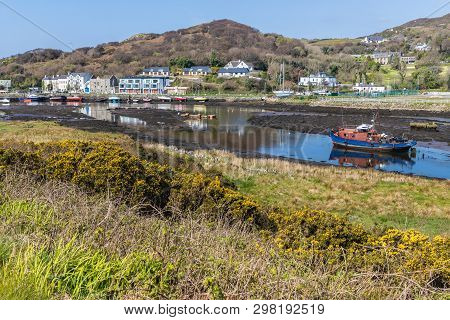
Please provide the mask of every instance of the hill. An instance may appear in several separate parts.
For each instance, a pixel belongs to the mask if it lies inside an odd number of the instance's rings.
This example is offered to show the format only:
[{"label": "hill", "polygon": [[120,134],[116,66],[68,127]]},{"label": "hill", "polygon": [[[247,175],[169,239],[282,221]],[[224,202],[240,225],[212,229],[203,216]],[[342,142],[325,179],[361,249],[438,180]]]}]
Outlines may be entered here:
[{"label": "hill", "polygon": [[171,59],[179,57],[186,57],[194,63],[203,65],[208,64],[221,65],[229,60],[238,58],[247,60],[253,63],[260,69],[266,69],[271,56],[288,56],[295,57],[306,56],[308,52],[304,42],[300,40],[287,38],[276,34],[264,34],[253,28],[230,20],[219,20],[188,28],[166,32],[162,34],[137,34],[121,42],[111,42],[92,47],[79,48],[71,52],[62,52],[50,49],[43,49],[35,50],[1,60],[0,74],[10,76],[17,82],[23,81],[25,77],[33,77],[39,79],[48,74],[63,74],[74,71],[87,71],[98,75],[115,74],[119,75],[134,74],[151,65],[168,65]]},{"label": "hill", "polygon": [[158,34],[152,33],[143,33],[135,35],[123,41],[100,44],[95,47],[83,47],[70,52],[52,49],[38,49],[0,60],[0,78],[11,78],[15,87],[23,88],[40,85],[40,81],[45,75],[58,74],[65,74],[69,72],[90,72],[97,76],[114,74],[120,76],[139,73],[145,67],[161,65],[168,65],[180,68],[195,64],[202,65],[220,66],[233,59],[243,59],[254,64],[258,70],[267,71],[267,78],[272,86],[276,84],[276,76],[281,60],[286,62],[286,80],[295,83],[299,77],[313,72],[324,71],[338,77],[339,82],[346,83],[354,82],[361,72],[365,73],[365,67],[357,63],[350,55],[370,53],[376,50],[384,50],[410,52],[414,43],[427,42],[437,49],[441,60],[448,56],[450,47],[448,23],[450,14],[440,18],[426,19],[418,19],[380,33],[391,40],[380,45],[365,45],[357,39],[324,39],[306,40],[290,38],[275,33],[263,33],[252,27],[226,19],[213,21],[188,28]]}]

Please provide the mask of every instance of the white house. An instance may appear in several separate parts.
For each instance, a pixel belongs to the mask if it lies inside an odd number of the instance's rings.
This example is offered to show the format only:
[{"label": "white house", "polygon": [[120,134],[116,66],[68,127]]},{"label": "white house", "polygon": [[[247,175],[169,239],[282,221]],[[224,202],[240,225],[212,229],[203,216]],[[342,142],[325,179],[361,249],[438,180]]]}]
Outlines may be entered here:
[{"label": "white house", "polygon": [[243,77],[247,76],[249,73],[250,72],[248,68],[224,68],[226,67],[219,69],[218,73],[218,77],[224,78]]},{"label": "white house", "polygon": [[70,73],[68,76],[68,90],[69,92],[80,93],[90,93],[90,89],[88,84],[92,77],[92,74],[88,73]]},{"label": "white house", "polygon": [[352,89],[360,94],[364,94],[381,93],[385,92],[386,88],[384,86],[376,85],[375,85],[372,83],[369,84],[357,83]]},{"label": "white house", "polygon": [[70,73],[67,75],[45,76],[42,81],[43,89],[44,92],[61,93],[67,92],[76,93],[90,93],[89,82],[92,78],[92,74],[88,73]]},{"label": "white house", "polygon": [[42,80],[42,82],[43,92],[54,93],[62,93],[67,92],[68,76],[69,75],[60,75],[48,76],[46,75]]},{"label": "white house", "polygon": [[235,60],[228,62],[223,68],[227,69],[238,68],[247,68],[250,72],[254,71],[254,65],[251,63],[246,62],[242,60]]},{"label": "white house", "polygon": [[169,67],[150,67],[143,70],[142,75],[153,76],[162,76],[169,77],[170,75],[170,71]]},{"label": "white house", "polygon": [[416,59],[416,57],[412,56],[402,56],[401,58],[400,56],[400,61],[405,63],[407,64],[411,64],[415,63]]},{"label": "white house", "polygon": [[427,51],[431,50],[431,48],[428,44],[424,43],[421,43],[417,44],[414,48],[416,49],[414,50],[421,51]]},{"label": "white house", "polygon": [[0,92],[8,92],[10,90],[11,86],[11,80],[0,80]]},{"label": "white house", "polygon": [[190,68],[184,68],[183,71],[183,75],[186,76],[204,76],[209,74],[212,72],[210,67],[208,66],[194,66]]},{"label": "white house", "polygon": [[373,43],[374,43],[378,44],[383,42],[387,40],[380,36],[372,35],[374,36],[367,36],[361,41],[364,43],[368,43],[366,44]]},{"label": "white house", "polygon": [[311,74],[307,77],[300,77],[299,85],[304,86],[322,86],[333,87],[337,86],[337,81],[335,77],[327,75],[325,72],[319,72],[316,74]]}]

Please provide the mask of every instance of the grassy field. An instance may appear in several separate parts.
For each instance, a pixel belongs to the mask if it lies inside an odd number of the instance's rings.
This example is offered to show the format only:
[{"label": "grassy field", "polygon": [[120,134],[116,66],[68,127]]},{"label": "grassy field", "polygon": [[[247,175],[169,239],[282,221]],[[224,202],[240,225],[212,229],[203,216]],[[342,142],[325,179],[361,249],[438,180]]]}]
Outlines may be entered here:
[{"label": "grassy field", "polygon": [[[171,197],[189,202],[191,197],[198,197],[197,190],[212,190],[203,196],[213,200],[212,206],[197,210],[181,206],[184,202],[171,202],[173,206],[141,212],[143,204],[133,204],[112,193],[115,180],[106,180],[107,186],[100,191],[72,182],[33,175],[18,166],[0,168],[0,298],[5,299],[416,299],[448,299],[447,284],[448,241],[438,236],[431,242],[428,237],[412,231],[387,234],[379,230],[393,225],[401,229],[414,227],[430,235],[449,234],[449,182],[404,176],[368,170],[313,166],[272,159],[244,159],[223,151],[203,151],[189,152],[155,144],[148,144],[140,154],[145,158],[155,154],[162,155],[159,163],[180,163],[172,166],[174,180],[190,174],[196,178],[179,190],[171,184]],[[40,142],[73,139],[117,142],[132,151],[134,142],[125,135],[84,132],[49,122],[0,122],[0,137],[7,137],[6,143],[19,146],[25,141]],[[103,144],[98,150],[107,153],[87,154],[83,159],[91,159],[88,166],[78,165],[74,171],[81,177],[103,181],[110,174],[122,173],[129,158],[134,172],[157,165],[125,153],[108,153]],[[233,213],[253,207],[253,199],[259,203],[256,218],[268,213],[276,226],[255,223],[258,219],[232,220],[223,209],[242,195],[231,189],[221,197],[217,174],[222,174],[242,192],[250,196],[231,209]],[[51,158],[45,169],[57,168],[71,172],[72,152],[66,150],[63,158]],[[198,189],[206,175],[213,174],[215,180],[204,189]],[[369,232],[339,216],[346,215],[353,222],[362,222]],[[322,211],[299,210],[303,206],[317,208]],[[119,184],[124,186],[128,176],[119,179]],[[378,247],[392,241],[392,247]],[[431,285],[433,278],[442,281]],[[339,213],[335,217],[325,211]]]},{"label": "grassy field", "polygon": [[[428,179],[372,170],[301,164],[275,159],[244,159],[224,151],[196,151],[192,156],[207,168],[214,168],[222,172],[235,182],[241,191],[265,204],[292,210],[305,206],[345,215],[352,221],[361,223],[368,228],[380,228],[395,227],[401,229],[414,228],[430,235],[450,234],[450,181]],[[149,148],[158,148],[156,145]]]},{"label": "grassy field", "polygon": [[[214,169],[224,173],[230,180],[234,181],[240,190],[265,204],[293,210],[306,206],[349,216],[350,221],[359,222],[369,228],[378,227],[396,227],[402,229],[414,228],[430,235],[443,234],[450,234],[450,182],[402,175],[371,170],[309,165],[274,159],[245,159],[223,151],[200,151],[188,154],[198,163],[208,169]],[[131,152],[136,153],[136,145],[130,137],[114,133],[95,133],[64,127],[52,122],[0,122],[0,135],[3,141],[24,141],[43,142],[70,139],[92,140],[96,141],[110,140],[118,143]],[[158,145],[147,145],[148,148],[162,151],[166,153],[170,151],[175,156],[186,155],[184,151]]]}]

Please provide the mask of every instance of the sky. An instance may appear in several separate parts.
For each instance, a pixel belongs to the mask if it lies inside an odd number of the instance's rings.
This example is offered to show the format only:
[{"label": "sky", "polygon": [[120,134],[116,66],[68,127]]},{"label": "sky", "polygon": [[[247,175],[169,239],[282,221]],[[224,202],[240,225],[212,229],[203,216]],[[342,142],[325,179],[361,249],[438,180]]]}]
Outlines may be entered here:
[{"label": "sky", "polygon": [[[121,41],[137,33],[161,33],[215,20],[226,18],[249,25],[261,31],[281,34],[285,36],[299,38],[325,38],[358,37],[378,32],[421,17],[437,17],[450,13],[450,1],[442,0],[265,0],[252,1],[239,0],[164,0],[157,1],[145,0],[74,0],[70,1],[44,0],[37,1],[27,0],[0,0],[0,28],[3,32],[0,38],[0,57],[5,57],[37,48],[56,48],[68,51],[75,48],[91,46],[106,42]],[[434,11],[446,4],[440,11]]]}]

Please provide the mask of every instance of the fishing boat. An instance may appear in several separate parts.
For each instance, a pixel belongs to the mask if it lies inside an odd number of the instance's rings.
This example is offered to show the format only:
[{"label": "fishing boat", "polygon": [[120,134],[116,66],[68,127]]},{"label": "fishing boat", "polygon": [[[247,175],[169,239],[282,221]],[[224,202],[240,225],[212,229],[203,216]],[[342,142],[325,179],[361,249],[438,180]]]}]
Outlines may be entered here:
[{"label": "fishing boat", "polygon": [[280,69],[279,84],[280,90],[273,91],[273,92],[277,98],[283,98],[288,97],[293,95],[294,93],[293,91],[285,88],[285,66],[284,62],[280,65]]},{"label": "fishing boat", "polygon": [[108,98],[109,103],[120,103],[120,98],[116,96],[112,96]]},{"label": "fishing boat", "polygon": [[195,97],[192,99],[196,102],[204,102],[208,101],[208,99],[204,97]]},{"label": "fishing boat", "polygon": [[158,96],[158,98],[160,101],[164,101],[169,102],[172,100],[171,97],[165,96]]},{"label": "fishing boat", "polygon": [[49,98],[50,101],[55,102],[62,102],[67,100],[67,97],[65,96],[53,96]]},{"label": "fishing boat", "polygon": [[67,96],[67,101],[70,102],[82,102],[83,98],[79,96],[69,96],[68,98]]},{"label": "fishing boat", "polygon": [[343,127],[336,130],[329,130],[329,135],[334,145],[338,147],[342,147],[346,149],[350,149],[369,150],[381,152],[405,152],[407,151],[417,144],[417,142],[413,140],[408,140],[400,137],[396,137],[382,133],[377,132],[374,127],[374,120],[372,120],[372,124],[364,124],[354,127]]},{"label": "fishing boat", "polygon": [[187,98],[185,97],[174,97],[174,100],[178,102],[186,102],[187,100]]}]

